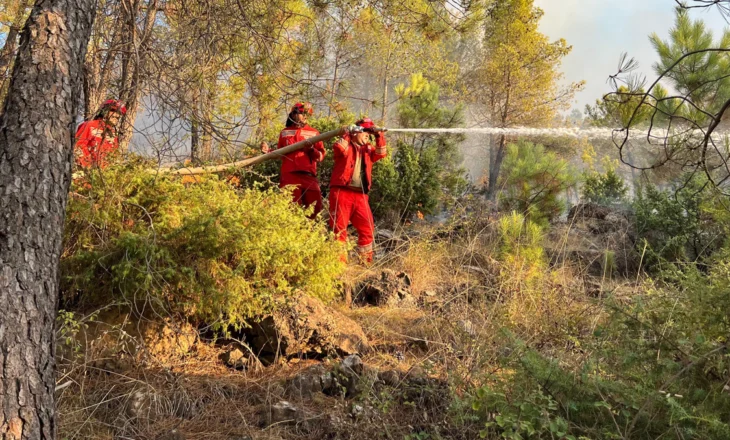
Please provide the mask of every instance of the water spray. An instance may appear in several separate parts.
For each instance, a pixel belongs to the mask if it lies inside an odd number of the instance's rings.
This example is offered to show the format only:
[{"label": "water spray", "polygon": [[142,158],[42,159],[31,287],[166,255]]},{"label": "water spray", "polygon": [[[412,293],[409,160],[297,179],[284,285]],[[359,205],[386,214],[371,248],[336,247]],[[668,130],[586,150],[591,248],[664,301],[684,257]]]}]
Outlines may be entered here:
[{"label": "water spray", "polygon": [[387,131],[394,132],[432,134],[473,134],[496,135],[519,136],[557,136],[577,138],[610,138],[616,134],[613,129],[603,128],[590,128],[570,127],[548,128],[514,127],[506,128],[490,127],[488,128],[391,128]]},{"label": "water spray", "polygon": [[[473,134],[519,136],[549,136],[596,139],[600,138],[605,139],[625,136],[625,131],[607,128],[600,128],[592,127],[588,128],[574,127],[544,128],[518,127],[501,128],[497,127],[479,128],[395,128],[373,127],[363,131],[372,133],[381,132],[436,134]],[[180,175],[192,175],[221,172],[226,170],[254,165],[268,160],[281,159],[284,155],[310,146],[319,141],[325,141],[348,132],[354,132],[357,126],[349,126],[336,129],[263,155],[255,156],[236,162],[219,165],[193,168],[169,169],[164,168],[150,169],[149,171],[155,173],[166,173]],[[636,131],[630,134],[631,139],[649,138],[660,139],[658,132],[667,132],[663,130],[653,129],[649,135]],[[669,137],[686,137],[688,133],[671,134]],[[713,133],[713,140],[716,136],[726,136],[728,133]]]},{"label": "water spray", "polygon": [[[605,139],[622,138],[627,135],[625,129],[600,128],[596,127],[568,127],[546,128],[518,127],[501,128],[497,127],[490,127],[486,128],[390,128],[386,130],[392,132],[434,134],[473,134],[519,136],[546,136],[597,139]],[[643,132],[639,129],[633,130],[629,133],[629,139],[650,139],[654,140],[667,139],[683,140],[689,137],[704,136],[704,132],[700,130],[669,132],[664,129],[652,128],[650,133]],[[726,132],[715,132],[712,136],[713,141],[717,141],[730,134]]]}]

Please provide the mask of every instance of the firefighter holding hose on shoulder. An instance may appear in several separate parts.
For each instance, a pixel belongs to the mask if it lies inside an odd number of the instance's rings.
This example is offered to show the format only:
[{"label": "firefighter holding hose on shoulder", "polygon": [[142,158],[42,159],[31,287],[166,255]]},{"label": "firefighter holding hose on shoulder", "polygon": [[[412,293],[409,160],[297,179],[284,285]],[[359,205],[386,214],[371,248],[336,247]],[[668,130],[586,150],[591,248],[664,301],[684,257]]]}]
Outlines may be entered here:
[{"label": "firefighter holding hose on shoulder", "polygon": [[[384,129],[377,128],[371,119],[365,118],[356,122],[334,145],[334,165],[330,183],[331,190],[329,196],[330,226],[339,241],[346,242],[347,227],[350,221],[358,232],[357,252],[362,262],[369,263],[373,261],[374,221],[367,196],[372,184],[372,164],[387,156],[386,143]],[[370,135],[375,136],[375,145],[371,144]]]},{"label": "firefighter holding hose on shoulder", "polygon": [[[325,149],[322,142],[318,142],[307,148],[286,154],[282,159],[279,187],[291,185],[295,187],[293,194],[294,201],[305,208],[313,206],[314,210],[311,218],[315,218],[322,209],[322,195],[317,176],[317,164],[323,160],[325,155]],[[295,103],[288,115],[285,128],[281,131],[276,149],[282,148],[318,135],[319,131],[308,125],[308,117],[313,114],[313,109],[310,103]],[[271,152],[268,144],[262,143],[261,148],[264,153]]]},{"label": "firefighter holding hose on shoulder", "polygon": [[103,102],[100,108],[92,119],[81,123],[76,131],[75,156],[77,165],[82,168],[98,167],[103,169],[108,163],[108,156],[116,152],[119,147],[117,135],[117,127],[122,116],[126,114],[126,107],[122,102],[114,99],[110,99]]}]

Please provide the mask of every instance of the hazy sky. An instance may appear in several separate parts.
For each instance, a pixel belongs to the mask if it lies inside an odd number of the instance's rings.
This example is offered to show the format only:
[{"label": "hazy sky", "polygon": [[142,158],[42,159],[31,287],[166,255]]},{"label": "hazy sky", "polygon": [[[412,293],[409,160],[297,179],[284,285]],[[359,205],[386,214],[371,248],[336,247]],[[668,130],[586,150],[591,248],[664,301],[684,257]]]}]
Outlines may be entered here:
[{"label": "hazy sky", "polygon": [[[576,101],[572,107],[582,110],[586,104],[593,104],[597,98],[610,91],[610,86],[606,81],[609,75],[615,73],[621,53],[626,52],[640,63],[640,69],[651,82],[656,78],[652,67],[657,58],[648,37],[654,31],[665,40],[674,22],[674,0],[535,0],[535,4],[545,11],[540,27],[542,32],[552,39],[565,38],[574,49],[565,59],[562,66],[566,81],[586,80],[584,91],[576,95]],[[691,12],[692,19],[703,18],[718,39],[721,32],[728,25],[715,7],[706,11],[696,10]]]}]

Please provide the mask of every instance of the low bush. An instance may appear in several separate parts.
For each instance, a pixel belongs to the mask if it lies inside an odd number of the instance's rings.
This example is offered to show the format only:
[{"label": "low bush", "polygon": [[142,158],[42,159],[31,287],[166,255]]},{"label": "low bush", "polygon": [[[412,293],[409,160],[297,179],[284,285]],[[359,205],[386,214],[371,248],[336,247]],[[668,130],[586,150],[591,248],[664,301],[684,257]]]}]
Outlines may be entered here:
[{"label": "low bush", "polygon": [[94,170],[73,182],[68,206],[64,248],[61,265],[63,299],[68,302],[95,303],[127,302],[143,307],[176,312],[218,328],[241,326],[245,319],[264,313],[272,307],[274,300],[305,293],[325,300],[333,299],[337,292],[337,279],[344,267],[338,260],[340,245],[329,238],[324,224],[307,220],[306,212],[291,202],[290,195],[277,189],[251,189],[237,190],[215,175],[176,177],[147,173],[144,162],[111,166],[102,173]]},{"label": "low bush", "polygon": [[664,273],[662,282],[648,281],[633,298],[611,298],[604,303],[604,317],[596,316],[592,332],[585,334],[563,349],[545,350],[528,334],[518,336],[511,330],[505,330],[497,344],[501,353],[490,375],[475,383],[456,404],[458,419],[469,420],[465,402],[470,404],[472,417],[476,418],[485,438],[530,439],[610,439],[647,438],[730,439],[730,352],[729,348],[730,322],[727,311],[730,306],[730,266],[725,258],[719,258],[707,275],[691,265]]},{"label": "low bush", "polygon": [[523,141],[508,145],[506,155],[504,160],[500,186],[503,190],[500,194],[500,204],[502,209],[521,213],[534,222],[544,225],[549,221],[561,214],[565,208],[564,203],[559,196],[576,182],[572,171],[566,161],[560,158],[554,153],[546,151],[544,146]]},{"label": "low bush", "polygon": [[611,167],[602,173],[597,171],[591,171],[584,174],[584,180],[582,190],[582,194],[584,201],[605,205],[610,205],[624,203],[627,195],[628,189],[623,179],[616,173],[615,168]]},{"label": "low bush", "polygon": [[636,222],[640,248],[646,247],[646,255],[644,259],[649,269],[658,269],[663,263],[680,264],[690,262],[704,264],[725,242],[728,230],[726,219],[728,210],[724,198],[718,196],[699,179],[693,179],[678,188],[661,190],[653,186],[647,186],[640,191],[633,205],[636,216]]}]

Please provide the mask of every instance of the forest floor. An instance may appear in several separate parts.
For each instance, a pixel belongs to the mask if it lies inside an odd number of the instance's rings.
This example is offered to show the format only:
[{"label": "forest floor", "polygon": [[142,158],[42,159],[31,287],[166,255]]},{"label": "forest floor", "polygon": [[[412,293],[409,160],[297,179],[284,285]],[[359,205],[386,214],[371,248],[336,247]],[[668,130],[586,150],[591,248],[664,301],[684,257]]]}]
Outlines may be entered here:
[{"label": "forest floor", "polygon": [[[263,362],[247,352],[242,340],[213,338],[171,318],[139,319],[137,314],[110,309],[81,320],[67,323],[59,336],[59,370],[57,394],[61,439],[161,439],[165,440],[322,439],[478,439],[483,425],[472,411],[473,392],[496,378],[508,377],[512,372],[497,361],[500,357],[521,355],[505,344],[505,338],[517,338],[544,354],[581,363],[581,339],[592,332],[605,314],[600,302],[609,291],[613,298],[630,297],[637,287],[637,278],[598,275],[582,258],[562,259],[551,254],[538,290],[528,282],[536,270],[516,261],[497,261],[499,242],[495,219],[484,218],[478,222],[446,228],[419,223],[394,232],[381,231],[378,240],[378,260],[369,268],[351,263],[344,281],[343,299],[327,307],[356,323],[367,337],[367,347],[352,357],[339,350],[299,356],[288,353]],[[363,297],[363,288],[387,277],[407,273],[407,284],[381,287],[379,301]],[[567,234],[549,238],[554,246],[566,250]]]}]

